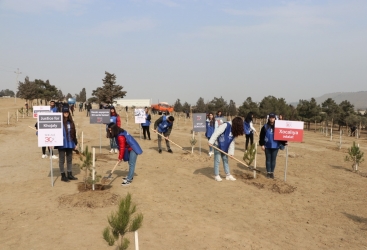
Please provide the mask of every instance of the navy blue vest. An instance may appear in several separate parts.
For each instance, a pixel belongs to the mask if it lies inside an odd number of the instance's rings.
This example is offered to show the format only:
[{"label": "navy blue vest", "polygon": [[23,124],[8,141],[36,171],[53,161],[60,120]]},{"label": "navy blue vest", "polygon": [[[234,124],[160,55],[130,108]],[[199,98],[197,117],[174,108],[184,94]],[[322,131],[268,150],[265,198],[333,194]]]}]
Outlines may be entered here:
[{"label": "navy blue vest", "polygon": [[252,132],[251,131],[250,123],[249,123],[245,121],[244,122],[244,132],[247,136],[248,135]]},{"label": "navy blue vest", "polygon": [[[138,155],[142,154],[143,152],[140,146],[134,138],[126,131],[123,132],[118,134],[118,136],[124,136],[126,140],[126,142],[132,149]],[[118,148],[120,148],[118,142],[118,140],[116,140],[116,142],[118,146]]]},{"label": "navy blue vest", "polygon": [[207,120],[206,123],[206,131],[205,136],[208,138],[210,138],[212,135],[214,131],[215,127],[214,124],[215,124],[213,121],[213,125],[212,127],[209,120]]},{"label": "navy blue vest", "polygon": [[232,142],[234,138],[231,131],[231,125],[228,121],[227,123],[227,126],[224,132],[219,136],[217,142],[218,140],[218,148],[227,153],[228,153],[228,151],[229,147]]},{"label": "navy blue vest", "polygon": [[172,127],[173,124],[167,121],[167,117],[165,116],[163,116],[163,120],[158,126],[158,132],[162,133],[166,133],[167,132],[169,127]]},{"label": "navy blue vest", "polygon": [[278,141],[274,140],[274,132],[272,128],[267,124],[265,124],[264,127],[266,129],[265,142],[265,148],[271,148],[276,149],[274,148],[279,148],[279,144],[280,144]]}]

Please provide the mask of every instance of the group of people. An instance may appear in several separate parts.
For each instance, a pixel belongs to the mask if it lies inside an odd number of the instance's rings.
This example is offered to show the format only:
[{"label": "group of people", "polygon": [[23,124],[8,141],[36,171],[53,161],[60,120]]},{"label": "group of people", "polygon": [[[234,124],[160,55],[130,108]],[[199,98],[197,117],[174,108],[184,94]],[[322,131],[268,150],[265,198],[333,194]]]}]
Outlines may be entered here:
[{"label": "group of people", "polygon": [[[237,180],[231,175],[228,162],[228,158],[234,158],[235,143],[235,139],[240,136],[245,135],[246,139],[245,148],[247,151],[249,143],[253,144],[254,136],[257,132],[253,125],[253,115],[250,111],[244,120],[240,117],[236,117],[231,121],[226,122],[219,110],[214,117],[213,112],[207,115],[205,136],[208,138],[209,152],[209,156],[214,155],[214,179],[217,181],[222,181],[219,171],[219,165],[222,160],[226,179],[233,181]],[[125,186],[132,184],[137,158],[143,151],[138,143],[127,131],[122,128],[121,119],[113,106],[110,106],[110,123],[106,125],[106,136],[110,141],[110,153],[114,153],[118,154],[118,162],[127,161],[129,166],[128,175],[122,179],[122,185]],[[59,167],[61,175],[61,181],[66,182],[77,179],[72,173],[72,152],[77,149],[78,142],[76,134],[76,128],[68,105],[64,105],[61,110],[63,114],[63,145],[57,147],[59,155]],[[261,129],[259,139],[259,144],[265,153],[266,161],[267,178],[274,178],[274,172],[278,150],[283,148],[288,142],[274,140],[274,127],[277,116],[273,113],[269,113],[267,122]],[[162,140],[164,137],[166,144],[167,152],[172,153],[169,137],[172,131],[174,120],[173,116],[162,115],[154,123],[154,131],[158,137],[158,152],[162,154]],[[150,131],[151,117],[148,107],[145,107],[145,122],[141,124],[143,132],[144,139],[151,140]],[[50,108],[51,112],[58,112],[59,110],[56,106],[54,101],[50,101]],[[46,158],[46,148],[42,147],[42,158]],[[57,156],[53,155],[52,148],[49,148],[51,158],[57,159]],[[66,158],[66,173],[64,167],[65,163]]]},{"label": "group of people", "polygon": [[[219,174],[219,169],[220,159],[222,159],[225,175],[226,173],[226,180],[236,180],[230,173],[228,162],[228,157],[233,158],[234,152],[235,138],[242,135],[246,136],[245,145],[245,152],[247,152],[249,143],[253,145],[254,138],[254,134],[259,135],[253,125],[253,113],[249,112],[243,122],[242,117],[236,117],[231,121],[223,123],[223,119],[219,110],[214,118],[213,113],[208,113],[206,123],[206,131],[205,135],[208,139],[209,151],[209,156],[214,155],[214,179],[217,181],[223,181]],[[278,141],[274,139],[274,127],[276,119],[283,119],[282,114],[277,117],[274,113],[270,113],[266,124],[261,129],[259,139],[259,144],[265,153],[266,163],[267,178],[274,178],[274,171],[276,164],[276,159],[279,149],[284,149],[284,146],[288,143],[285,141]]]}]

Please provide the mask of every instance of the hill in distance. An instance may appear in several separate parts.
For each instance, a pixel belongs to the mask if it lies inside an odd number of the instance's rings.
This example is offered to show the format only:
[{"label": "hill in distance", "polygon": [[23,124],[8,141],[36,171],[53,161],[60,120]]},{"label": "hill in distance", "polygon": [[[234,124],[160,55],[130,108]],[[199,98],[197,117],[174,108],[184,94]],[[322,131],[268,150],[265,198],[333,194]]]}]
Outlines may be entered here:
[{"label": "hill in distance", "polygon": [[[321,105],[323,102],[329,98],[332,98],[339,105],[342,101],[346,100],[353,104],[355,109],[359,109],[366,110],[367,108],[367,91],[360,91],[358,92],[341,92],[331,93],[325,94],[319,97],[315,97],[316,102]],[[295,103],[290,103],[293,105],[297,106],[299,102],[293,102]]]}]

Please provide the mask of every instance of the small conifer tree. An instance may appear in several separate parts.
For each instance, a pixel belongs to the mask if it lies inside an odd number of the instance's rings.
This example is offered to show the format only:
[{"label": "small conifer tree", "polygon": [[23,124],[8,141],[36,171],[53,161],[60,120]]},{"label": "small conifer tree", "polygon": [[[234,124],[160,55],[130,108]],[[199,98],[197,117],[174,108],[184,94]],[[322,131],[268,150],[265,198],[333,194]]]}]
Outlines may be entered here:
[{"label": "small conifer tree", "polygon": [[191,152],[193,155],[193,151],[195,146],[197,142],[197,141],[194,136],[194,132],[193,131],[193,135],[191,139],[190,138],[191,149],[192,147],[192,152]]},{"label": "small conifer tree", "polygon": [[345,161],[352,162],[352,165],[353,171],[357,171],[358,169],[359,164],[363,162],[364,160],[363,156],[364,154],[356,144],[354,140],[352,147],[351,146],[348,150],[348,154],[345,158]]},{"label": "small conifer tree", "polygon": [[125,234],[129,232],[133,232],[137,230],[142,226],[143,217],[142,213],[136,214],[136,205],[132,203],[131,199],[131,195],[132,194],[128,193],[125,198],[122,198],[119,203],[118,209],[116,212],[112,212],[110,216],[108,216],[108,220],[109,226],[104,229],[102,234],[104,239],[105,239],[109,246],[113,246],[120,238],[120,243],[118,246],[118,250],[126,250],[130,243],[128,239],[124,238]]},{"label": "small conifer tree", "polygon": [[243,158],[243,160],[244,160],[246,164],[250,166],[254,160],[255,159],[256,151],[255,144],[253,144],[255,143],[251,144],[249,150],[245,151]]},{"label": "small conifer tree", "polygon": [[[88,183],[90,186],[91,184],[95,184],[100,181],[101,175],[97,175],[97,173],[94,168],[93,165],[92,153],[90,152],[89,151],[88,146],[86,146],[84,151],[83,152],[80,156],[80,160],[82,161],[82,166],[81,164],[80,169],[85,171],[85,175],[84,182],[86,187]],[[93,181],[92,176],[92,172],[94,169],[95,173],[95,178]]]}]

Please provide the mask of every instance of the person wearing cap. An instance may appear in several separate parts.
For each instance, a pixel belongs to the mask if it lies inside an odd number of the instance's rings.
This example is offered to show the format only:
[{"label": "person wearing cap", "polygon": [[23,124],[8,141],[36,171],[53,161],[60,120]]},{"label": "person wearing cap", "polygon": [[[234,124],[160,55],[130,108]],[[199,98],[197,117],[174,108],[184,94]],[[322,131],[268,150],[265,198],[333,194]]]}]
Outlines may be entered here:
[{"label": "person wearing cap", "polygon": [[133,180],[136,162],[137,160],[137,156],[143,153],[142,149],[135,139],[125,130],[118,126],[114,123],[110,123],[108,126],[108,133],[110,138],[115,138],[119,151],[118,159],[119,163],[123,160],[124,162],[128,161],[129,169],[127,177],[123,178],[122,186],[126,186],[130,185]]},{"label": "person wearing cap", "polygon": [[280,141],[274,140],[274,128],[275,124],[276,116],[273,112],[268,115],[268,121],[262,128],[260,133],[259,144],[261,147],[264,152],[265,150],[266,162],[267,178],[271,178],[274,179],[274,172],[276,164],[276,159],[279,149],[280,148],[284,148],[284,146],[288,144],[287,143],[286,141]]},{"label": "person wearing cap", "polygon": [[[155,121],[154,126],[154,132],[159,133],[158,136],[158,152],[161,153],[162,153],[161,142],[162,140],[162,136],[159,134],[163,134],[164,137],[169,138],[170,135],[173,127],[174,117],[172,116],[166,116],[164,115]],[[167,148],[167,152],[172,153],[173,153],[170,147],[170,144],[168,140],[166,139],[165,138]]]},{"label": "person wearing cap", "polygon": [[[77,149],[77,145],[78,143],[76,133],[76,128],[69,110],[69,106],[65,106],[62,108],[63,116],[63,146],[58,146],[59,158],[59,167],[61,175],[61,181],[68,182],[71,180],[76,180],[79,178],[74,177],[72,173],[72,151]],[[65,157],[66,155],[67,169],[67,176],[64,169]]]},{"label": "person wearing cap", "polygon": [[151,140],[150,133],[151,116],[149,113],[149,111],[148,107],[145,107],[145,123],[143,123],[141,124],[143,131],[144,141],[147,137],[148,134],[148,139]]},{"label": "person wearing cap", "polygon": [[[208,143],[210,147],[214,145],[214,170],[215,180],[220,182],[222,179],[219,174],[219,169],[220,159],[222,159],[223,163],[224,170],[226,175],[226,180],[236,181],[236,180],[230,173],[228,162],[228,156],[233,158],[235,147],[235,140],[238,136],[243,135],[243,121],[241,117],[235,117],[232,121],[226,122],[219,126],[214,132],[210,138]],[[216,149],[217,148],[226,153],[225,154]]]},{"label": "person wearing cap", "polygon": [[[119,115],[117,114],[114,106],[109,106],[110,112],[110,123],[114,123],[119,127],[121,127],[121,120]],[[114,153],[112,152],[118,153],[118,147],[116,143],[116,141],[114,137],[109,137],[108,126],[107,124],[106,128],[107,134],[107,138],[111,139],[110,140],[110,153]]]}]

